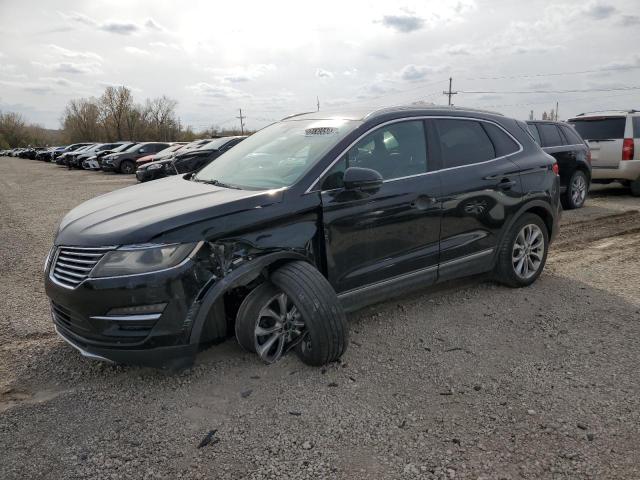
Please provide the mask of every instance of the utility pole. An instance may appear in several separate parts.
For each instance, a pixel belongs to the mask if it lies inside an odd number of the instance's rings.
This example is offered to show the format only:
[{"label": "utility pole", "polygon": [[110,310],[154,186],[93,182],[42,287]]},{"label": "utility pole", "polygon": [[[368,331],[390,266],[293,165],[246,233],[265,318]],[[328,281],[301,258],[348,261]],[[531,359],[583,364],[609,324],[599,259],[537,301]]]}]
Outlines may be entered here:
[{"label": "utility pole", "polygon": [[320,106],[319,97],[317,97],[317,111],[319,111],[320,110]]},{"label": "utility pole", "polygon": [[443,91],[443,94],[448,96],[448,105],[451,106],[452,106],[451,97],[459,92],[455,91],[452,91],[452,79],[450,76],[449,83],[449,90],[447,91]]},{"label": "utility pole", "polygon": [[246,117],[242,115],[242,110],[240,107],[239,112],[239,116],[235,118],[237,118],[240,120],[241,134],[244,135],[244,120]]},{"label": "utility pole", "polygon": [[534,120],[534,111],[532,110],[530,111],[529,120]]},{"label": "utility pole", "polygon": [[558,121],[558,110],[559,104],[557,100],[556,104],[555,115],[555,121]]}]

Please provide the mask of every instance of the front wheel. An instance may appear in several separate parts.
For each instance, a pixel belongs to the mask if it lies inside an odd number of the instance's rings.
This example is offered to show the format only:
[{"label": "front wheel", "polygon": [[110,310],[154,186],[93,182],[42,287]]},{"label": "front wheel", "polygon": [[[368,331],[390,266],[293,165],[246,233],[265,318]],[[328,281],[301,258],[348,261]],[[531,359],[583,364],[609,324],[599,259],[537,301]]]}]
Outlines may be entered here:
[{"label": "front wheel", "polygon": [[272,274],[270,280],[255,288],[244,300],[238,312],[236,323],[236,336],[241,346],[249,351],[256,352],[265,363],[272,363],[278,360],[289,351],[293,349],[304,363],[314,366],[320,366],[336,360],[346,351],[348,340],[348,327],[345,315],[336,294],[327,280],[310,263],[295,261],[284,265]]},{"label": "front wheel", "polygon": [[546,262],[549,240],[548,230],[543,220],[535,214],[525,214],[508,230],[498,254],[498,261],[496,271],[498,281],[508,286],[516,288],[531,285],[540,276]]},{"label": "front wheel", "polygon": [[588,190],[588,180],[586,174],[580,170],[576,170],[571,177],[565,193],[561,199],[563,208],[568,210],[571,209],[581,208],[583,206],[587,196]]},{"label": "front wheel", "polygon": [[132,161],[128,160],[125,160],[121,162],[120,167],[120,172],[126,174],[133,174],[135,171],[135,165]]}]

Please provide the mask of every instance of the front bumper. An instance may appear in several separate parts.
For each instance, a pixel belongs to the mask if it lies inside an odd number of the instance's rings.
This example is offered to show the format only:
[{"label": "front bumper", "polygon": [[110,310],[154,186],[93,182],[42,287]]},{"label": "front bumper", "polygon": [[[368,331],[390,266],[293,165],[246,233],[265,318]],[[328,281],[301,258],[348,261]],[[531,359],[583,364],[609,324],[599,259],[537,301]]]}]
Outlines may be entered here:
[{"label": "front bumper", "polygon": [[[157,367],[168,366],[174,367],[185,366],[192,362],[198,348],[198,343],[190,343],[193,314],[192,310],[197,296],[206,283],[203,279],[210,278],[193,259],[189,258],[174,268],[151,273],[109,278],[87,278],[73,288],[61,284],[52,277],[48,266],[45,281],[45,291],[51,302],[52,318],[57,332],[84,355],[91,358],[119,363]],[[166,303],[161,313],[148,315],[122,314],[113,315],[113,309]]]},{"label": "front bumper", "polygon": [[165,167],[162,168],[154,169],[145,168],[136,170],[136,177],[139,182],[144,182],[158,179],[166,177]]},{"label": "front bumper", "polygon": [[107,163],[106,161],[102,161],[101,164],[101,169],[104,171],[115,171],[118,169],[117,168],[113,162],[111,162]]}]

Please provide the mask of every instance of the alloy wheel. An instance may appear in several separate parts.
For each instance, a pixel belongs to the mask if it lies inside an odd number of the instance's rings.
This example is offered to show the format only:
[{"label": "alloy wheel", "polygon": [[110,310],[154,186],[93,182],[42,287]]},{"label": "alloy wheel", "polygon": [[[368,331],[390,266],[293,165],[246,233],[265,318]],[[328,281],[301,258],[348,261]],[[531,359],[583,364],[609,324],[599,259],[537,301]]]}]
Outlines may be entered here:
[{"label": "alloy wheel", "polygon": [[516,275],[523,279],[529,279],[537,273],[542,263],[545,251],[545,243],[544,236],[540,228],[534,224],[526,224],[520,231],[516,237],[512,250],[512,264]]},{"label": "alloy wheel", "polygon": [[255,326],[254,335],[256,352],[262,360],[268,363],[276,362],[280,357],[300,342],[305,340],[306,328],[300,312],[290,299],[283,291],[270,298],[259,314]]},{"label": "alloy wheel", "polygon": [[574,206],[581,206],[585,199],[587,187],[585,179],[583,175],[576,175],[572,182],[571,187],[571,196]]}]

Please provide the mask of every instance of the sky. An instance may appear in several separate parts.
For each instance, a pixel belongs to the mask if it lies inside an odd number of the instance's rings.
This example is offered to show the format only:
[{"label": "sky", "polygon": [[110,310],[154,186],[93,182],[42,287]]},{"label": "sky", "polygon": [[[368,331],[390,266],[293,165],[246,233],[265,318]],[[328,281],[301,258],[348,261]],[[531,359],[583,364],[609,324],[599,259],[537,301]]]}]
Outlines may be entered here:
[{"label": "sky", "polygon": [[176,1],[66,0],[30,1],[0,0],[0,110],[21,112],[28,120],[50,128],[58,128],[64,106],[73,98],[99,96],[107,85],[127,85],[138,102],[164,94],[178,101],[177,111],[183,123],[197,130],[214,126],[226,128],[239,127],[238,109],[242,107],[246,128],[257,129],[292,113],[316,110],[318,99],[321,110],[387,106],[423,101],[446,105],[447,97],[442,94],[453,77],[454,105],[494,110],[524,120],[532,109],[536,118],[559,103],[560,119],[586,111],[640,108],[640,0],[555,1],[519,0],[324,1],[320,2],[246,0],[239,2],[204,0]]}]

